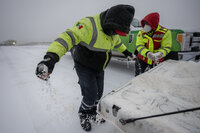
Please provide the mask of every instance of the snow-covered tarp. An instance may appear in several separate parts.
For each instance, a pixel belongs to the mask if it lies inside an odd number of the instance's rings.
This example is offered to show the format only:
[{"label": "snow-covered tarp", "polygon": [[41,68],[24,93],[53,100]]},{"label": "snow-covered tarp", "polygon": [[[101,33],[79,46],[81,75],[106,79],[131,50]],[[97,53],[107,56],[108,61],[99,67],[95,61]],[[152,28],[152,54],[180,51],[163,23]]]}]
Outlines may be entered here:
[{"label": "snow-covered tarp", "polygon": [[190,112],[171,115],[147,119],[139,120],[133,123],[129,123],[124,125],[118,121],[121,119],[125,119],[136,118],[165,113],[193,108],[200,107],[200,63],[181,61],[176,61],[170,60],[160,64],[156,67],[134,78],[122,87],[117,90],[110,93],[104,97],[101,101],[99,108],[101,114],[107,119],[111,121],[117,125],[122,130],[127,133],[200,133],[200,110]]}]

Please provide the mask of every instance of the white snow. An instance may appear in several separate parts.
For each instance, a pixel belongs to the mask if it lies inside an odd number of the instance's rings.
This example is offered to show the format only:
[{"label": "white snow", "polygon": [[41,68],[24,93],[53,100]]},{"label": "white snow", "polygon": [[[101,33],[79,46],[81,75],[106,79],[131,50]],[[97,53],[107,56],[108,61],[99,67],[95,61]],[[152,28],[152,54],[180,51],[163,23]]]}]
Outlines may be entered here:
[{"label": "white snow", "polygon": [[[35,72],[36,65],[41,61],[49,45],[37,45],[35,46],[0,46],[0,54],[1,52],[0,61],[0,133],[65,133],[69,132],[78,133],[84,132],[80,127],[77,113],[81,98],[81,94],[79,86],[77,83],[78,79],[75,70],[73,70],[73,60],[68,52],[56,65],[48,83],[41,80],[36,77]],[[134,63],[129,64],[129,68],[127,68],[127,62],[121,62],[113,59],[105,72],[105,88],[104,95],[115,89],[120,87],[126,83],[132,78],[134,77]],[[106,124],[95,126],[90,133],[122,133],[119,129],[109,122],[104,123]]]},{"label": "white snow", "polygon": [[[119,121],[122,117],[123,119],[136,118],[165,113],[181,110],[189,109],[193,108],[200,107],[200,64],[190,61],[189,62],[183,61],[177,61],[169,60],[160,64],[156,67],[147,72],[136,77],[131,80],[125,85],[121,87],[115,91],[105,96],[102,100],[100,105],[101,109],[101,113],[106,117],[111,120],[123,130],[127,133],[192,133],[200,133],[200,111],[191,112],[149,119],[140,120],[133,123],[122,125]],[[116,116],[113,115],[113,105],[114,105],[120,108]]]}]

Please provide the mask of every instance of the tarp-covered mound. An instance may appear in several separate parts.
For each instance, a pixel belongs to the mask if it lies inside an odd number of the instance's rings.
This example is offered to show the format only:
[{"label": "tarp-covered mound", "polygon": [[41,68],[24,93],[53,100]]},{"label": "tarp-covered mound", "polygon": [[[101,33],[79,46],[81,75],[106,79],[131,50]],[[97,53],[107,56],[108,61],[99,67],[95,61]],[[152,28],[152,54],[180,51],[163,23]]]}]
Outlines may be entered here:
[{"label": "tarp-covered mound", "polygon": [[200,133],[200,110],[190,112],[171,115],[147,119],[139,120],[133,123],[129,123],[124,125],[118,121],[121,119],[126,119],[143,117],[153,115],[160,114],[182,110],[198,107],[200,107],[200,63],[180,61],[169,60],[160,64],[156,67],[134,78],[125,85],[117,90],[110,93],[104,97],[101,101],[99,108],[100,113],[107,119],[111,121],[117,125],[122,130],[127,133]]}]

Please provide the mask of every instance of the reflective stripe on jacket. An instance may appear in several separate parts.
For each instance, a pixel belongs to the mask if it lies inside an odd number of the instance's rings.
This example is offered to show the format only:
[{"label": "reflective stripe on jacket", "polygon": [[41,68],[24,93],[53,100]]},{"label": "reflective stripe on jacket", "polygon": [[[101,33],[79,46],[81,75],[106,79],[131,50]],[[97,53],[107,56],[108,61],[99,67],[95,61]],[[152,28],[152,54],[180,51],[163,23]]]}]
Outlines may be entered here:
[{"label": "reflective stripe on jacket", "polygon": [[[102,70],[103,68],[104,70],[106,66],[110,57],[111,56],[107,53],[110,53],[112,49],[116,48],[119,52],[122,52],[126,50],[125,46],[121,41],[118,35],[109,36],[104,33],[102,28],[101,25],[100,18],[100,14],[91,17],[87,17],[80,20],[70,29],[68,29],[59,36],[50,46],[47,52],[51,52],[56,53],[59,57],[59,59],[68,51],[73,47],[76,45],[80,45],[84,47],[88,50],[92,52],[99,52],[103,53],[107,56],[106,57],[103,62],[105,64],[99,64],[103,66]],[[90,66],[92,64],[87,64],[90,62],[82,62],[83,66],[84,65]],[[89,58],[91,57],[87,56],[87,60],[91,60]],[[85,55],[80,55],[83,56]],[[85,57],[80,57],[83,58]]]},{"label": "reflective stripe on jacket", "polygon": [[[146,53],[149,52],[155,53],[158,52],[162,52],[164,58],[171,50],[172,42],[171,35],[171,31],[159,25],[158,26],[155,32],[152,37],[150,37],[142,30],[138,33],[137,38],[136,44],[136,48],[138,52],[138,58],[151,65],[154,63],[151,59],[150,61],[146,56]],[[164,61],[163,60],[163,58],[158,61],[160,62]]]}]

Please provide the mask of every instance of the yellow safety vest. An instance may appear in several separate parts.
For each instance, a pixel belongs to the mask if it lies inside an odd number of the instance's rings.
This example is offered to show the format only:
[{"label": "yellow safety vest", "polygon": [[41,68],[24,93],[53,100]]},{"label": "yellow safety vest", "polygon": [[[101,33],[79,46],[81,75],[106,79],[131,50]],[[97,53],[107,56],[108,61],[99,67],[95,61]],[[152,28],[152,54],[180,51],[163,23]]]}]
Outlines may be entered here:
[{"label": "yellow safety vest", "polygon": [[139,54],[138,55],[139,58],[145,62],[151,65],[152,65],[153,61],[148,59],[146,56],[146,53],[149,52],[155,53],[158,52],[162,52],[164,58],[171,50],[172,42],[171,35],[171,31],[159,25],[158,26],[152,37],[150,37],[142,30],[138,33],[137,38],[136,44],[136,48]]},{"label": "yellow safety vest", "polygon": [[[122,52],[126,50],[126,49],[125,45],[121,42],[121,40],[118,35],[109,36],[104,33],[102,28],[101,25],[100,18],[100,14],[90,17],[88,17],[81,19],[70,29],[68,29],[59,36],[49,47],[47,52],[51,52],[56,53],[59,57],[59,59],[68,51],[74,46],[77,45],[82,45],[92,51],[106,52],[108,54],[111,50],[115,48],[120,52]],[[108,56],[107,59],[108,61]]]}]

